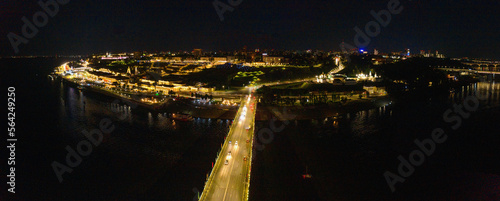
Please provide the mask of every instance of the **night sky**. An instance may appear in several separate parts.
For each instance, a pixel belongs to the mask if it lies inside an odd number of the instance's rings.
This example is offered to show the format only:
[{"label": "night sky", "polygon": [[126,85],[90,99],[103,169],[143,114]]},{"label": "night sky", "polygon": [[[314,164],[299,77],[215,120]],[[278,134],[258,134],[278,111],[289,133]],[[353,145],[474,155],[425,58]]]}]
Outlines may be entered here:
[{"label": "night sky", "polygon": [[[242,0],[241,4],[234,7],[234,11],[224,13],[224,21],[220,20],[211,0],[165,0],[159,1],[101,0],[71,1],[64,5],[60,5],[58,13],[48,21],[28,43],[19,45],[19,53],[15,54],[6,35],[11,32],[22,36],[21,29],[24,23],[21,19],[24,15],[31,21],[34,14],[42,9],[36,1],[7,1],[0,2],[0,32],[1,38],[0,55],[63,55],[134,51],[142,50],[151,51],[172,51],[185,50],[190,51],[195,48],[200,48],[205,51],[218,50],[238,50],[245,46],[250,49],[311,50],[340,51],[339,44],[343,41],[354,45],[355,25],[363,29],[366,24],[374,19],[370,14],[370,10],[378,11],[387,8],[388,0],[339,0],[335,1],[295,0]],[[392,19],[387,27],[382,27],[379,35],[372,38],[366,49],[372,51],[374,47],[382,52],[400,51],[410,47],[413,54],[423,50],[437,50],[449,57],[474,57],[500,59],[500,4],[498,0],[479,0],[471,1],[441,0],[437,1],[421,0],[400,0],[403,10],[400,14],[392,15]],[[219,1],[229,5],[228,0]]]}]

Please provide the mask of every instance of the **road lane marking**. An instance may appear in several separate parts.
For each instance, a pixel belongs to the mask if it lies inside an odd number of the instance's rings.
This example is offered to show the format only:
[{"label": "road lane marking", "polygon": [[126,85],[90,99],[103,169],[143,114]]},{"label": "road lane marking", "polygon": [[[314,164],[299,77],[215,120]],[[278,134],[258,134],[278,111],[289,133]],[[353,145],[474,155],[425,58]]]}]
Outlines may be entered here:
[{"label": "road lane marking", "polygon": [[[227,182],[226,187],[224,191],[223,201],[227,198],[230,199],[237,198],[239,193],[229,192],[228,194],[229,184],[230,184],[233,171],[234,171],[236,180],[243,180],[243,186],[240,182],[236,183],[237,190],[234,192],[239,192],[239,188],[243,187],[243,192],[242,196],[245,197],[246,177],[248,169],[247,165],[243,159],[249,150],[248,144],[244,143],[248,137],[248,132],[245,131],[245,125],[246,125],[252,122],[253,118],[246,117],[243,121],[236,125],[235,129],[231,136],[231,141],[240,141],[239,145],[231,144],[226,147],[226,156],[228,151],[232,151],[231,160],[239,160],[234,162],[230,160],[230,164],[226,168],[221,162],[219,166],[223,166],[222,170],[219,168],[219,177],[213,178],[220,181],[227,178]],[[222,191],[216,190],[221,188],[220,184],[224,184],[217,182],[214,183],[216,184],[212,190],[216,192],[211,193],[213,199],[214,198],[219,197]],[[239,156],[240,151],[243,154],[241,158]],[[252,114],[255,116],[255,111],[249,114]],[[244,145],[240,145],[242,141]],[[242,162],[238,165],[237,162]],[[250,104],[251,101],[246,104]]]}]

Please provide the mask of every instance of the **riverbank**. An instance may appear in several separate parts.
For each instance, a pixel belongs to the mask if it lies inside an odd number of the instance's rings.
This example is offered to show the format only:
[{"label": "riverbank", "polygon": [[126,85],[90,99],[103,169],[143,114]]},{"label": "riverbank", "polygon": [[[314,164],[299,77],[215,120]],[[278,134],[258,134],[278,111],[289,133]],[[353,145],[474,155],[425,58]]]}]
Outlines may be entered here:
[{"label": "riverbank", "polygon": [[[119,99],[124,102],[128,102],[130,106],[131,105],[136,105],[142,109],[154,112],[161,113],[179,113],[188,114],[195,118],[215,119],[232,120],[235,116],[239,106],[218,106],[210,105],[198,106],[190,103],[190,99],[182,99],[170,98],[166,101],[162,103],[152,104],[139,101],[135,100],[132,98],[128,98],[109,91],[92,86],[85,86],[81,89],[87,92],[95,93],[106,96]],[[63,77],[60,78],[67,84],[72,87],[77,87],[81,85]]]},{"label": "riverbank", "polygon": [[[391,100],[386,96],[361,99],[350,100],[345,103],[336,105],[306,106],[269,106],[260,104],[256,113],[256,121],[266,121],[276,117],[280,120],[294,120],[317,119],[332,117],[347,113],[365,110],[387,105]],[[164,102],[155,104],[147,103],[130,98],[93,86],[85,86],[83,90],[104,95],[122,100],[138,106],[147,110],[158,113],[179,113],[188,114],[195,118],[216,119],[233,120],[238,110],[238,106],[199,105],[192,103],[190,99],[180,98],[170,98]],[[75,88],[81,85],[63,77],[61,79]]]},{"label": "riverbank", "polygon": [[69,86],[84,90],[102,94],[110,97],[117,98],[123,101],[125,101],[137,105],[146,109],[155,110],[159,109],[163,106],[162,105],[161,103],[148,103],[137,100],[133,98],[129,98],[107,90],[100,87],[98,87],[90,85],[82,85],[64,77],[60,76],[64,83],[68,84]]},{"label": "riverbank", "polygon": [[220,108],[216,106],[206,106],[202,107],[190,104],[188,100],[183,100],[177,101],[169,100],[163,107],[159,112],[175,113],[179,113],[188,114],[195,118],[214,119],[233,120],[238,110],[238,106],[233,106],[225,108]]},{"label": "riverbank", "polygon": [[360,111],[367,110],[387,105],[391,102],[390,98],[387,96],[382,96],[380,97],[369,98],[365,99],[351,100],[343,104],[335,105],[309,106],[271,106],[259,105],[256,116],[256,121],[266,121],[270,120],[274,117],[281,121],[290,120],[296,120],[319,119],[338,116],[342,114],[355,112]]}]

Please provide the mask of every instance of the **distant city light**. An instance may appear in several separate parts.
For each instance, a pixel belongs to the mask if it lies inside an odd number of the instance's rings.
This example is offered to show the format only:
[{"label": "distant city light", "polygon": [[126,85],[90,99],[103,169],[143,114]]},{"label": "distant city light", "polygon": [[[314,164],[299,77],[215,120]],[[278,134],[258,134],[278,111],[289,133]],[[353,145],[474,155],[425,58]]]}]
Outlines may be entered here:
[{"label": "distant city light", "polygon": [[121,60],[126,59],[129,57],[101,57],[102,60]]}]

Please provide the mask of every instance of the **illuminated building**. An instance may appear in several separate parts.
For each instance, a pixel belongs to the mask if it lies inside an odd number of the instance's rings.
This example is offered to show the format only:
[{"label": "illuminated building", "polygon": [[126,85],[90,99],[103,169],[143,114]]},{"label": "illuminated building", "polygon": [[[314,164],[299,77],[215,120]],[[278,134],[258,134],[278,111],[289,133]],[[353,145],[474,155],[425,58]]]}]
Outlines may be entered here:
[{"label": "illuminated building", "polygon": [[267,64],[271,64],[284,63],[284,57],[272,57],[265,55],[263,57],[263,62]]}]

